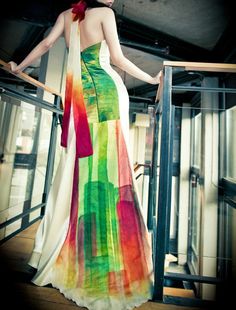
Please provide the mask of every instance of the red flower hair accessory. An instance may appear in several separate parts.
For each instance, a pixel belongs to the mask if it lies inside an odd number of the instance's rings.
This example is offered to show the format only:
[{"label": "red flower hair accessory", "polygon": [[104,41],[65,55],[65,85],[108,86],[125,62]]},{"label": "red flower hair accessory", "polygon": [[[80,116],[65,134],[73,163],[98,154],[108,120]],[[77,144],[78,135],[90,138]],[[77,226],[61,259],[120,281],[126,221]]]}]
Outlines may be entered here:
[{"label": "red flower hair accessory", "polygon": [[75,4],[72,4],[72,12],[74,15],[73,21],[74,20],[80,19],[79,20],[79,21],[83,20],[85,16],[85,12],[88,6],[86,2],[83,0],[82,0]]}]

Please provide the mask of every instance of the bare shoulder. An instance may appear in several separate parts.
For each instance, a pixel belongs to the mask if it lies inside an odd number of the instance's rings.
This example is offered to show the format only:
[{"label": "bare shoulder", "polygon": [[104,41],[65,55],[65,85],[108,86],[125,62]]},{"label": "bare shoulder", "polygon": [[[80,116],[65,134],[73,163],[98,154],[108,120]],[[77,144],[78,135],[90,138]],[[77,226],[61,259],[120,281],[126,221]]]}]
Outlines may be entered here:
[{"label": "bare shoulder", "polygon": [[110,17],[114,16],[114,14],[113,10],[107,7],[95,7],[97,8],[93,8],[89,9],[89,13],[91,14],[100,15],[102,17],[107,17],[112,16]]},{"label": "bare shoulder", "polygon": [[68,9],[62,12],[61,14],[66,18],[71,17],[72,11],[71,7],[70,9]]},{"label": "bare shoulder", "polygon": [[115,16],[114,12],[111,8],[105,7],[100,7],[102,8],[98,8],[100,9],[104,12],[101,12],[107,16]]},{"label": "bare shoulder", "polygon": [[70,15],[71,17],[71,9],[67,9],[69,10],[62,11],[58,16],[56,22],[60,22],[64,21],[69,18]]},{"label": "bare shoulder", "polygon": [[64,21],[65,25],[65,27],[66,27],[71,24],[72,18],[72,9],[68,9],[66,10],[61,13],[63,16]]}]

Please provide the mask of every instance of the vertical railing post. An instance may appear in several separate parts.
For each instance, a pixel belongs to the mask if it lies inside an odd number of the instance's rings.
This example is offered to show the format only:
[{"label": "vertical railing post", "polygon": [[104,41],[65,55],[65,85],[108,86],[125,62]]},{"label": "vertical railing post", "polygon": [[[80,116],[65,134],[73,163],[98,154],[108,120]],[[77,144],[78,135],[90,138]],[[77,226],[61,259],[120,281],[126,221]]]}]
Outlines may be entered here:
[{"label": "vertical railing post", "polygon": [[[52,120],[50,138],[48,154],[47,160],[47,164],[45,178],[44,188],[42,200],[42,203],[46,204],[49,190],[51,185],[53,174],[54,163],[56,150],[57,132],[58,121],[59,117],[58,113],[54,112],[52,116]],[[61,98],[59,96],[55,95],[54,101],[54,105],[58,108],[60,108],[60,102]],[[44,205],[41,210],[41,216],[43,216],[45,212],[45,205]]]},{"label": "vertical railing post", "polygon": [[164,273],[164,269],[166,249],[166,236],[168,232],[167,229],[167,210],[170,211],[171,196],[172,168],[172,153],[173,135],[171,135],[171,127],[173,114],[172,113],[172,67],[166,65],[165,69],[163,90],[162,111],[161,133],[160,150],[160,168],[159,181],[157,218],[156,239],[154,267],[154,285],[153,300],[163,300]]},{"label": "vertical railing post", "polygon": [[148,207],[147,226],[149,231],[153,230],[154,218],[156,203],[156,186],[157,172],[158,152],[158,145],[159,125],[159,107],[157,106],[155,110],[155,118],[154,131],[153,144],[152,163],[150,171],[149,189],[148,200]]},{"label": "vertical railing post", "polygon": [[168,175],[168,176],[170,180],[171,184],[170,183],[170,188],[168,192],[167,200],[166,217],[166,230],[165,228],[166,233],[165,235],[166,253],[170,252],[169,251],[170,228],[171,210],[171,197],[172,193],[171,190],[173,170],[173,144],[174,136],[175,116],[175,106],[173,105],[171,105],[171,109],[170,128],[170,136],[169,155]]}]

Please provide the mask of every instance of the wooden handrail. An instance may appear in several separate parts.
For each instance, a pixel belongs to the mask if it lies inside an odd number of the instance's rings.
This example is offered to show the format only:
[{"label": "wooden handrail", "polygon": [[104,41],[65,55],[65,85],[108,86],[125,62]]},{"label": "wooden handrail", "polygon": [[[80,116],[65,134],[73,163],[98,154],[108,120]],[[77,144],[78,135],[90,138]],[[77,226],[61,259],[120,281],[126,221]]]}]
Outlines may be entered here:
[{"label": "wooden handrail", "polygon": [[218,63],[213,63],[195,62],[191,62],[171,61],[164,61],[163,64],[165,66],[179,67],[183,67],[186,71],[200,71],[219,72],[227,72],[236,73],[236,64]]},{"label": "wooden handrail", "polygon": [[40,88],[54,95],[56,95],[62,98],[61,93],[60,93],[53,89],[49,87],[35,79],[31,77],[27,74],[23,72],[18,73],[20,74],[15,74],[11,72],[9,64],[0,59],[0,68],[1,68],[6,71],[19,78],[37,87],[38,88]]},{"label": "wooden handrail", "polygon": [[155,102],[159,102],[162,94],[163,88],[163,82],[164,84],[163,79],[163,72],[160,78],[160,84],[159,82],[158,87],[156,95]]},{"label": "wooden handrail", "polygon": [[[236,73],[236,64],[218,63],[213,63],[195,62],[191,62],[171,61],[163,61],[163,67],[168,66],[177,67],[181,67],[185,69],[183,70],[190,71],[202,71],[217,72]],[[162,75],[160,83],[158,87],[155,102],[159,102],[160,99],[162,94],[163,88],[163,77]]]}]

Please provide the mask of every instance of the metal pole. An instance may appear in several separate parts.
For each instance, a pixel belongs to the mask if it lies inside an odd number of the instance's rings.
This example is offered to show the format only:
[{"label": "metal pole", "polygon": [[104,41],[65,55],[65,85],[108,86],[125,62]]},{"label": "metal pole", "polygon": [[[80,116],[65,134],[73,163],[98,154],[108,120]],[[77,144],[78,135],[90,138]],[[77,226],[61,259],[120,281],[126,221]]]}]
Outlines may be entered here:
[{"label": "metal pole", "polygon": [[156,116],[154,132],[153,147],[152,162],[150,174],[149,188],[148,203],[148,211],[147,222],[147,226],[149,230],[153,230],[153,220],[154,222],[153,216],[155,215],[156,203],[156,186],[157,172],[158,152],[158,144],[159,124],[159,109],[157,108],[155,114],[156,112]]},{"label": "metal pole", "polygon": [[166,243],[165,245],[167,231],[166,228],[167,213],[166,210],[169,209],[169,205],[171,202],[170,196],[171,194],[171,170],[170,166],[173,162],[170,162],[171,144],[172,146],[173,141],[171,141],[171,120],[172,116],[171,109],[172,76],[172,75],[172,67],[166,66],[165,69],[163,95],[162,118],[161,137],[160,164],[159,188],[158,197],[158,212],[157,219],[156,242],[156,249],[154,265],[154,285],[153,300],[163,300],[164,272],[164,268],[166,249]]},{"label": "metal pole", "polygon": [[[55,158],[56,148],[57,132],[58,118],[59,117],[58,113],[53,112],[52,121],[50,138],[48,156],[47,161],[47,165],[45,178],[44,189],[42,200],[42,203],[46,203],[53,175],[54,162]],[[54,105],[58,108],[60,108],[60,97],[56,95],[55,94]],[[45,212],[45,205],[41,210],[41,216],[43,216]]]},{"label": "metal pole", "polygon": [[[174,135],[175,115],[175,106],[171,105],[171,121],[170,119],[171,125],[170,136],[169,155],[169,166],[168,164],[169,171],[168,171],[170,182],[171,182],[170,187],[171,188],[172,183],[173,167],[173,143]],[[171,194],[172,196],[171,189],[169,190],[167,199],[166,218],[166,237],[165,241],[166,245],[166,253],[169,253],[169,244],[170,228],[171,208]]]}]

